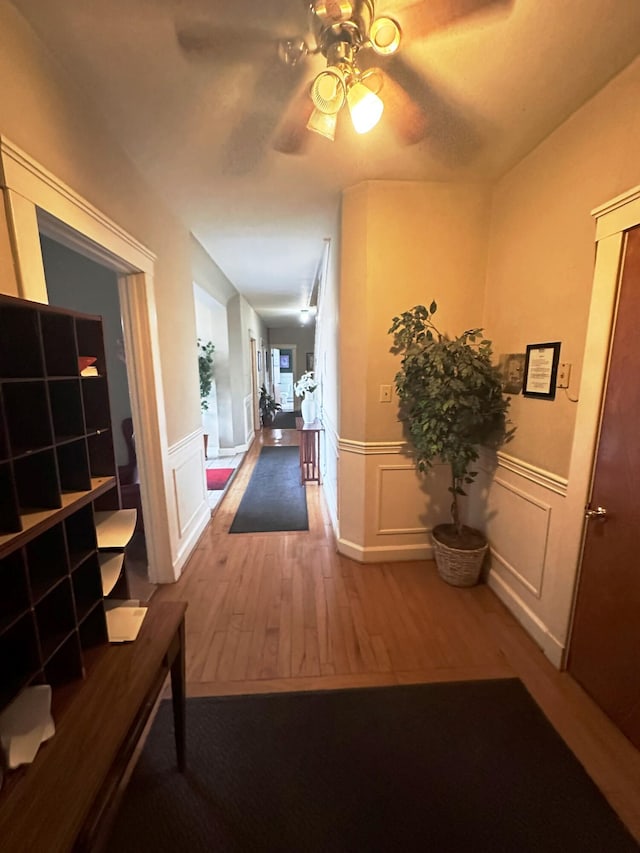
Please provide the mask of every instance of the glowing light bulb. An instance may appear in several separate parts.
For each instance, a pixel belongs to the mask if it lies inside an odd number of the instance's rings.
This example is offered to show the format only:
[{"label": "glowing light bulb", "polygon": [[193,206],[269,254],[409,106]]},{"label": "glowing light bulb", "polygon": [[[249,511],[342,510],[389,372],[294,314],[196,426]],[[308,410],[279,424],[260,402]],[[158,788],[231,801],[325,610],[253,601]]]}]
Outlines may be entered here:
[{"label": "glowing light bulb", "polygon": [[350,88],[347,94],[347,100],[353,125],[357,133],[362,134],[369,132],[379,121],[385,108],[382,100],[362,83],[356,82]]}]

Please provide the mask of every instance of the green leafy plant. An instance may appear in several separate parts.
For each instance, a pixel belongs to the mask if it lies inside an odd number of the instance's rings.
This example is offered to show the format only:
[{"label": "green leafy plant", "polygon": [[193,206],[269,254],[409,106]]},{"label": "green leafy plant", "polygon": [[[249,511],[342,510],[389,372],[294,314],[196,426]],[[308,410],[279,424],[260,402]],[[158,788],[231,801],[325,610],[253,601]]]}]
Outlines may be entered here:
[{"label": "green leafy plant", "polygon": [[211,391],[213,380],[213,368],[215,345],[210,341],[203,343],[200,338],[197,339],[198,353],[199,373],[201,408],[203,412],[208,411],[209,405],[208,398]]},{"label": "green leafy plant", "polygon": [[259,408],[261,413],[261,417],[263,425],[268,425],[273,422],[273,419],[276,413],[282,409],[281,404],[277,402],[273,396],[269,394],[264,383],[261,387],[259,401]]},{"label": "green leafy plant", "polygon": [[438,308],[434,300],[428,309],[421,304],[394,318],[389,333],[395,337],[392,352],[402,355],[401,368],[394,379],[400,402],[400,416],[405,425],[414,450],[418,470],[424,472],[437,458],[451,467],[451,484],[448,490],[452,493],[451,516],[456,536],[462,540],[466,529],[461,523],[458,498],[466,494],[464,487],[473,483],[478,473],[469,467],[479,458],[479,445],[495,448],[510,440],[515,430],[509,428],[507,416],[509,400],[503,396],[500,371],[491,362],[491,342],[483,337],[483,328],[471,329],[452,339],[442,333],[433,325],[432,318]]}]

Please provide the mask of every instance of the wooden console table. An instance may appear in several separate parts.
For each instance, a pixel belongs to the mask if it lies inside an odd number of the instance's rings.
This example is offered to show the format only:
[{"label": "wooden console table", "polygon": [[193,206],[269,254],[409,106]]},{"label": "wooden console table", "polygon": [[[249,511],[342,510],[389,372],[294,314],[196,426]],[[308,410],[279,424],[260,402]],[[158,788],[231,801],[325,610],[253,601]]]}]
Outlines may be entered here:
[{"label": "wooden console table", "polygon": [[0,849],[5,853],[40,851],[44,853],[61,853],[72,850],[92,851],[101,842],[117,807],[119,789],[169,672],[171,677],[177,760],[180,771],[185,768],[185,656],[184,637],[186,602],[160,602],[150,604],[137,639],[132,643],[96,647],[89,656],[86,678],[54,690],[52,712],[56,727],[54,738],[42,745],[34,763],[8,774],[0,794]]},{"label": "wooden console table", "polygon": [[296,420],[296,428],[300,433],[300,456],[301,483],[310,482],[320,483],[320,434],[324,429],[322,423],[318,420],[306,424],[300,416]]}]

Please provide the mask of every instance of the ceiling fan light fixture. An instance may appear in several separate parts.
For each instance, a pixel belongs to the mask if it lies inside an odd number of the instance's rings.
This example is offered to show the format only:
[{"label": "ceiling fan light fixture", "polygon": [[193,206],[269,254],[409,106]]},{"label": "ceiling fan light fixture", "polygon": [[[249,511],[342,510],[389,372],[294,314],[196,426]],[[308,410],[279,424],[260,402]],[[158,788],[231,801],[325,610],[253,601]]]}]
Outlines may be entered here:
[{"label": "ceiling fan light fixture", "polygon": [[361,82],[355,82],[349,89],[347,93],[347,101],[354,128],[358,134],[365,134],[377,125],[382,115],[384,108],[384,103],[377,95]]},{"label": "ceiling fan light fixture", "polygon": [[311,86],[311,98],[317,111],[327,114],[336,114],[344,104],[346,93],[346,87],[344,75],[341,70],[335,67],[329,67],[317,75]]},{"label": "ceiling fan light fixture", "polygon": [[323,136],[333,142],[335,139],[335,134],[337,123],[337,113],[324,113],[315,107],[305,127],[310,130]]},{"label": "ceiling fan light fixture", "polygon": [[384,16],[375,19],[371,26],[369,34],[369,40],[374,51],[380,55],[391,55],[397,52],[400,45],[401,37],[401,29],[397,22],[390,18]]}]

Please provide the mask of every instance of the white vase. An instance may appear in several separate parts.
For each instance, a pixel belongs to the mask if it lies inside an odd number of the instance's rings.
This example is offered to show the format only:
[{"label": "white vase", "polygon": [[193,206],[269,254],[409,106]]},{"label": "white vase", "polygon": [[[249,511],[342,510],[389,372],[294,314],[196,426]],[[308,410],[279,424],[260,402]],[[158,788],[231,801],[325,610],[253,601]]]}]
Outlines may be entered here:
[{"label": "white vase", "polygon": [[301,412],[304,423],[312,423],[316,418],[316,411],[315,400],[312,394],[306,393],[303,398],[301,404]]}]

